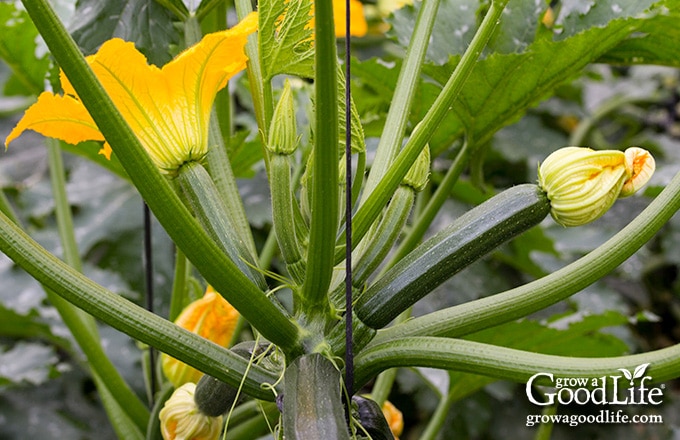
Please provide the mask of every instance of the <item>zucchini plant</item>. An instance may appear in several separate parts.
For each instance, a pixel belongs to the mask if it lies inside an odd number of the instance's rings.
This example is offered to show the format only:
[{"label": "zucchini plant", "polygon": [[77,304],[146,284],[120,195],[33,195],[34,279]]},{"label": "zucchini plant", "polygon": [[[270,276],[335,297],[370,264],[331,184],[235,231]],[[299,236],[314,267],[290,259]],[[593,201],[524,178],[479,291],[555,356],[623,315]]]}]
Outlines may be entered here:
[{"label": "zucchini plant", "polygon": [[[628,355],[615,344],[588,351],[593,330],[559,330],[526,318],[578,293],[619,266],[654,237],[680,208],[680,176],[671,178],[637,217],[592,252],[551,273],[514,276],[517,285],[503,292],[414,316],[412,307],[435,292],[448,291],[447,283],[463,270],[501,252],[551,222],[576,228],[600,218],[616,201],[641,189],[652,176],[656,163],[647,149],[625,145],[546,145],[536,176],[490,190],[480,177],[494,150],[494,137],[594,63],[677,65],[679,0],[604,2],[586,7],[520,0],[427,0],[398,9],[379,1],[376,5],[326,0],[261,0],[255,12],[250,1],[144,1],[152,20],[127,35],[112,34],[83,55],[88,38],[81,25],[69,31],[47,0],[22,0],[24,9],[13,3],[0,4],[6,28],[25,24],[27,45],[40,35],[61,75],[51,75],[51,90],[43,91],[48,58],[33,66],[11,50],[0,51],[27,95],[37,97],[5,139],[11,149],[26,129],[49,137],[49,160],[63,259],[48,251],[32,237],[4,193],[0,199],[0,250],[41,285],[80,349],[69,347],[70,355],[84,358],[114,432],[120,438],[256,438],[267,435],[288,439],[398,438],[404,426],[388,401],[398,368],[428,367],[448,371],[450,384],[419,438],[436,439],[454,402],[498,379],[527,384],[528,397],[539,373],[590,382],[624,371],[631,384],[647,374],[656,384],[680,377],[680,344]],[[176,248],[168,312],[155,312],[123,297],[84,275],[65,184],[62,149],[79,155],[118,176],[140,196]],[[144,404],[105,352],[96,320],[128,335],[143,346],[151,405]],[[242,188],[255,169],[266,180],[271,224],[258,226]],[[476,198],[463,213],[440,228],[432,224],[467,184]],[[116,2],[108,2],[84,22],[111,18]],[[544,338],[560,341],[578,337],[583,346],[542,345]],[[159,19],[175,37],[148,34]],[[368,57],[374,50],[387,60],[351,58],[352,50]],[[123,23],[137,23],[126,8],[115,15]],[[459,20],[453,44],[445,20]],[[597,121],[582,122],[591,130]]]}]

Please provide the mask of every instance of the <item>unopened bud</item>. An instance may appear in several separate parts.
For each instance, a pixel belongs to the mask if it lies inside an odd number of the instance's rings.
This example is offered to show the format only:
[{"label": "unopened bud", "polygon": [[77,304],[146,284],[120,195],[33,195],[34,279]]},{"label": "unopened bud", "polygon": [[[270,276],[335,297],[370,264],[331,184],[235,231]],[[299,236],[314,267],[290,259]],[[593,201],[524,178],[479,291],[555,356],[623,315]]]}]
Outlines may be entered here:
[{"label": "unopened bud", "polygon": [[412,187],[415,191],[420,192],[425,188],[429,180],[430,168],[430,161],[431,161],[429,145],[426,145],[421,152],[418,157],[409,170],[402,181],[402,184]]},{"label": "unopened bud", "polygon": [[637,147],[630,148],[624,152],[613,150],[595,151],[589,148],[567,147],[554,152],[540,165],[538,174],[539,184],[547,194],[551,204],[551,216],[562,226],[579,226],[595,220],[601,216],[610,208],[617,198],[631,195],[648,181],[654,170],[654,161],[649,152]]},{"label": "unopened bud", "polygon": [[289,81],[286,79],[282,93],[273,115],[269,135],[267,149],[272,153],[284,155],[290,155],[296,150],[298,141],[297,130],[297,126],[294,103]]}]

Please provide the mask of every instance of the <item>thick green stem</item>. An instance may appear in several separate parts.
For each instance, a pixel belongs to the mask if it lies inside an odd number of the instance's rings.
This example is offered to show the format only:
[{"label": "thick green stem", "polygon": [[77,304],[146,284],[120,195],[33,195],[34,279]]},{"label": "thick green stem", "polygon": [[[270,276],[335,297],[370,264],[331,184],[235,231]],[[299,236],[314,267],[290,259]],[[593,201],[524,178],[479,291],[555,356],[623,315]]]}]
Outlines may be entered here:
[{"label": "thick green stem", "polygon": [[189,162],[180,167],[176,180],[183,195],[199,221],[213,239],[231,259],[241,272],[246,275],[261,289],[265,290],[267,286],[263,275],[257,268],[257,262],[250,252],[246,237],[233,227],[230,221],[228,212],[229,208],[226,204],[213,181],[203,166],[197,162]]},{"label": "thick green stem", "polygon": [[383,341],[418,335],[458,337],[523,317],[571,296],[612,271],[652,238],[657,231],[680,209],[680,174],[677,174],[665,189],[651,202],[649,206],[626,227],[602,245],[585,256],[561,269],[549,275],[511,290],[460,305],[434,312],[380,332],[376,338],[375,343]]},{"label": "thick green stem", "polygon": [[303,311],[309,315],[327,315],[330,307],[328,296],[328,289],[333,274],[335,241],[338,228],[338,129],[336,41],[333,17],[333,6],[331,0],[315,1],[315,47],[315,96],[316,102],[314,154],[311,188],[312,193],[311,206],[311,220],[306,269],[306,278],[302,288]]},{"label": "thick green stem", "polygon": [[[145,428],[149,415],[148,410],[124,380],[106,354],[101,344],[95,320],[91,316],[64,300],[48,288],[45,288],[48,299],[54,306],[86,357],[98,388],[104,397],[109,399],[105,407],[116,430],[126,430],[126,426],[117,426],[124,422],[132,421],[139,431]],[[47,144],[51,183],[55,205],[55,212],[60,239],[63,250],[63,260],[80,273],[82,270],[82,264],[74,232],[71,208],[67,198],[65,176],[61,151],[58,140],[48,139]],[[127,412],[126,418],[120,415]]]},{"label": "thick green stem", "polygon": [[80,256],[75,237],[74,228],[71,212],[71,208],[68,202],[66,191],[65,173],[59,141],[52,139],[47,139],[48,161],[50,172],[50,179],[55,206],[55,214],[57,222],[58,231],[63,251],[63,260],[72,267],[78,271],[82,271],[82,265]]},{"label": "thick green stem", "polygon": [[[383,371],[376,378],[372,391],[371,392],[372,397],[381,407],[388,398],[397,375],[398,369],[394,368]],[[410,307],[400,314],[395,320],[395,325],[402,323],[410,319],[412,314],[412,307]]]},{"label": "thick green stem", "polygon": [[[244,207],[228,156],[216,109],[211,114],[209,125],[209,148],[207,158],[207,167],[226,208],[225,213],[231,227],[244,245],[249,255],[249,260],[254,261],[258,258],[251,230],[246,216]],[[185,23],[185,43],[187,47],[191,46],[199,42],[203,36],[197,18],[193,16],[187,19]],[[230,112],[229,105],[230,99],[228,86],[222,90],[218,96],[221,103],[220,107],[226,106],[226,117]],[[214,104],[217,108],[218,101]]]},{"label": "thick green stem", "polygon": [[416,92],[420,74],[427,50],[439,6],[440,0],[424,0],[421,5],[412,36],[397,82],[385,123],[367,181],[364,188],[362,199],[362,204],[383,177],[399,151],[410,113],[410,109]]},{"label": "thick green stem", "polygon": [[[499,22],[507,0],[491,2],[489,9],[469,46],[446,84],[427,113],[414,131],[404,147],[393,162],[354,216],[352,233],[356,243],[364,236],[402,180],[436,129],[443,120],[454,102],[483,50]],[[344,237],[338,240],[338,245],[342,245]]]},{"label": "thick green stem", "polygon": [[[80,274],[48,252],[16,226],[10,222],[4,214],[0,214],[0,250],[20,266],[39,282],[51,289],[62,298],[115,328],[142,342],[150,345],[200,370],[234,386],[240,386],[244,374],[248,370],[248,375],[243,383],[244,392],[260,399],[269,400],[274,398],[273,394],[259,386],[263,383],[274,383],[277,379],[275,375],[255,365],[249,365],[247,360],[142,308],[120,296],[113,293]],[[77,338],[84,335],[73,335]]]},{"label": "thick green stem", "polygon": [[360,352],[355,359],[355,391],[381,371],[396,367],[412,367],[416,366],[460,371],[523,383],[538,372],[549,372],[558,377],[576,377],[599,378],[616,372],[621,368],[632,370],[641,364],[650,363],[648,373],[656,383],[676,378],[680,373],[680,344],[670,347],[642,354],[604,358],[591,358],[548,355],[496,346],[472,341],[435,337],[408,337],[380,344],[373,344]]},{"label": "thick green stem", "polygon": [[382,270],[384,271],[400,260],[417,246],[421,240],[444,203],[448,198],[453,187],[465,167],[467,163],[469,148],[467,141],[458,153],[453,163],[447,172],[443,180],[421,213],[416,219],[406,238],[402,241],[392,257],[391,262]]},{"label": "thick green stem", "polygon": [[378,375],[371,391],[371,398],[382,407],[385,401],[387,401],[396,377],[398,369],[387,369]]},{"label": "thick green stem", "polygon": [[188,281],[190,276],[191,266],[186,257],[180,249],[176,249],[175,260],[175,265],[168,318],[170,321],[174,321],[188,303],[187,298]]},{"label": "thick green stem", "polygon": [[103,349],[97,332],[92,334],[89,329],[93,324],[91,317],[53,291],[47,284],[43,283],[49,301],[56,309],[86,357],[93,374],[101,379],[101,383],[107,388],[103,392],[109,393],[121,409],[126,412],[128,416],[139,429],[144,430],[148,421],[149,413],[148,409],[121,376]]},{"label": "thick green stem", "polygon": [[0,188],[0,212],[2,213],[15,224],[19,225],[20,223],[18,218],[15,214],[13,209],[2,188]]},{"label": "thick green stem", "polygon": [[166,179],[153,164],[135,135],[120,114],[93,73],[76,45],[46,0],[24,0],[24,5],[36,26],[43,36],[50,50],[73,85],[78,95],[111,146],[142,196],[174,242],[178,245],[211,285],[218,291],[222,292],[229,301],[263,336],[289,353],[301,353],[299,328],[280,311],[255,284],[251,282],[208,236],[182,203]]},{"label": "thick green stem", "polygon": [[[132,409],[121,406],[114,396],[112,391],[109,387],[110,385],[93,373],[93,378],[96,386],[99,392],[99,396],[115,432],[119,439],[134,440],[143,440],[144,437],[142,433],[146,431],[146,426],[140,426],[132,420],[131,413]],[[146,410],[146,418],[149,418],[148,410]]]},{"label": "thick green stem", "polygon": [[[535,435],[534,440],[549,440],[553,437],[551,436],[554,425],[551,421],[550,423],[541,423],[537,430]],[[543,408],[542,414],[549,417],[557,414],[558,404],[547,406]]]},{"label": "thick green stem", "polygon": [[303,257],[300,250],[296,232],[294,209],[293,190],[291,182],[290,158],[286,155],[271,153],[270,158],[270,168],[272,207],[272,217],[280,250],[289,272],[295,283],[303,283],[305,273]]},{"label": "thick green stem", "polygon": [[368,243],[361,245],[361,252],[354,265],[353,283],[356,288],[363,288],[363,284],[367,281],[369,277],[380,265],[393,246],[402,231],[413,205],[415,194],[414,189],[406,185],[401,185],[396,191],[389,203],[380,222],[372,234],[373,239]]}]

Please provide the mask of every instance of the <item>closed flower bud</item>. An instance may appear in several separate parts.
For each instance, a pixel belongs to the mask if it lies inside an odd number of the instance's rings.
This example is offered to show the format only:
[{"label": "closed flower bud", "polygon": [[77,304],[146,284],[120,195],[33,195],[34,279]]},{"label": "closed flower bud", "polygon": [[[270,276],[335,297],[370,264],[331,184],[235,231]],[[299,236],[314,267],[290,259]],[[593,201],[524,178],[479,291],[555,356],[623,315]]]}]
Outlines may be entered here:
[{"label": "closed flower bud", "polygon": [[403,179],[402,184],[412,187],[417,193],[423,190],[429,181],[430,167],[430,152],[429,145],[426,145]]},{"label": "closed flower bud", "polygon": [[273,153],[283,155],[290,155],[296,150],[298,141],[297,130],[297,125],[295,113],[295,109],[289,81],[286,79],[282,93],[273,115],[269,135],[267,149]]},{"label": "closed flower bud", "polygon": [[196,386],[194,383],[186,383],[175,390],[170,398],[165,404],[159,415],[161,423],[161,432],[164,440],[217,440],[220,436],[222,425],[222,417],[210,417],[200,412],[194,400],[194,394]]},{"label": "closed flower bud", "polygon": [[[209,286],[203,298],[197,300],[188,305],[180,314],[174,322],[178,325],[221,346],[227,346],[231,339],[239,316],[238,312],[219,294]],[[163,353],[161,361],[163,372],[170,382],[177,388],[187,382],[197,383],[203,373],[188,365]]]},{"label": "closed flower bud", "polygon": [[539,184],[547,194],[551,204],[551,216],[562,226],[579,226],[593,221],[601,216],[610,208],[617,198],[631,195],[647,182],[654,170],[654,160],[647,151],[637,147],[630,148],[624,152],[613,150],[595,151],[589,148],[567,147],[554,152],[540,165],[538,174]]}]

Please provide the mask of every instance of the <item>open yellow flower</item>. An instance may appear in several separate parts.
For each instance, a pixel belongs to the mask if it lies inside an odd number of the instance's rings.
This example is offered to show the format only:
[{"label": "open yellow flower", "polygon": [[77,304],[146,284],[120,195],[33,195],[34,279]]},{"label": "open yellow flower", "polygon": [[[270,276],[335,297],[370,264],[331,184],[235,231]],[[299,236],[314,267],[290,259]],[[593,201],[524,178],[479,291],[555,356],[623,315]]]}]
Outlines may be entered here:
[{"label": "open yellow flower", "polygon": [[[367,24],[364,13],[363,4],[358,0],[350,0],[350,35],[352,36],[361,37],[366,35],[367,31]],[[344,0],[333,0],[333,5],[335,32],[337,37],[344,37],[346,33],[345,21],[347,16],[345,2]]]},{"label": "open yellow flower", "polygon": [[[131,43],[115,38],[104,43],[95,55],[87,57],[88,63],[126,121],[138,137],[152,159],[162,172],[172,174],[185,162],[200,159],[208,152],[208,126],[211,109],[216,93],[225,86],[230,78],[245,68],[247,59],[244,50],[248,35],[257,30],[257,13],[252,13],[231,29],[206,35],[199,43],[183,52],[170,62],[161,68],[149,64],[144,56]],[[88,140],[101,141],[105,139],[66,78],[62,73],[61,80],[64,95],[43,92],[35,104],[29,108],[5,141],[6,146],[27,129],[74,144]],[[111,148],[105,143],[100,152],[110,158]]]},{"label": "open yellow flower", "polygon": [[[231,339],[239,317],[238,311],[209,285],[203,297],[189,304],[180,314],[175,321],[177,325],[217,344],[226,347]],[[173,385],[177,388],[188,382],[197,383],[203,373],[188,365],[164,353],[161,358],[161,363],[164,374]]]}]

